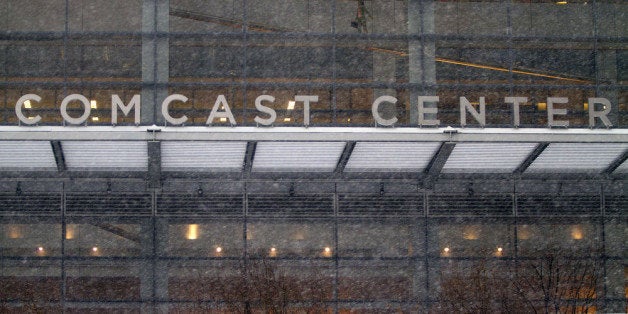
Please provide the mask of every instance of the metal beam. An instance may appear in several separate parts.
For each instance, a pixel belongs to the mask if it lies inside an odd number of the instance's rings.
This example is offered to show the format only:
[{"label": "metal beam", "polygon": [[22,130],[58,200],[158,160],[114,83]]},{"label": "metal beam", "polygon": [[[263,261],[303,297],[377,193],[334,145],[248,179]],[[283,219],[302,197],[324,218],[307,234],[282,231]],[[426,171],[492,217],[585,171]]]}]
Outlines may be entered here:
[{"label": "metal beam", "polygon": [[549,143],[545,142],[543,143],[539,143],[536,147],[526,158],[515,170],[512,174],[519,174],[519,175],[526,171],[528,168],[540,155],[549,145]]},{"label": "metal beam", "polygon": [[610,175],[611,174],[628,159],[628,150],[626,150],[626,151],[611,163],[602,173],[606,175]]},{"label": "metal beam", "polygon": [[161,142],[157,141],[150,141],[147,143],[148,157],[148,162],[147,179],[149,188],[161,188]]},{"label": "metal beam", "polygon": [[61,143],[60,141],[51,141],[50,143],[51,145],[58,171],[59,172],[61,173],[66,171],[67,169],[67,165],[66,165]]},{"label": "metal beam", "polygon": [[244,141],[376,141],[406,142],[410,141],[433,142],[509,142],[594,143],[628,143],[628,129],[578,129],[560,130],[543,128],[525,129],[474,129],[470,128],[456,129],[457,133],[450,133],[444,128],[362,128],[340,127],[281,127],[269,128],[247,127],[183,127],[119,126],[114,127],[102,126],[81,127],[73,128],[48,126],[36,127],[0,126],[0,140],[53,140],[134,141]]},{"label": "metal beam", "polygon": [[451,154],[456,144],[451,142],[443,142],[440,147],[426,168],[424,172],[426,176],[423,182],[423,187],[427,189],[433,188],[434,183],[440,174],[447,160]]},{"label": "metal beam", "polygon": [[243,176],[248,177],[250,176],[254,159],[256,148],[257,142],[248,142],[246,148],[242,174]]},{"label": "metal beam", "polygon": [[341,155],[339,159],[336,167],[334,171],[335,175],[340,175],[343,173],[347,163],[348,162],[353,150],[354,150],[356,143],[357,142],[352,141],[351,142],[347,142]]}]

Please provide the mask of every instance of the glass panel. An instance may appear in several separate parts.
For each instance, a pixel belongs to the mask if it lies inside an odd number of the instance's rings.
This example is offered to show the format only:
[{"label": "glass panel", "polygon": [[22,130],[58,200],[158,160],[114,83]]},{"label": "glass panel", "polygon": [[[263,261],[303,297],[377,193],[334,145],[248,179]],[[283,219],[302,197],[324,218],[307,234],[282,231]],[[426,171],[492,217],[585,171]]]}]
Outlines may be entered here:
[{"label": "glass panel", "polygon": [[219,82],[230,82],[239,81],[243,74],[244,57],[243,54],[243,45],[240,37],[235,35],[223,38],[207,36],[192,39],[188,39],[173,37],[170,41],[170,53],[169,74],[172,82],[210,82],[214,83]]},{"label": "glass panel", "polygon": [[337,33],[360,34],[370,33],[375,34],[381,33],[390,34],[406,34],[408,30],[408,2],[400,0],[373,0],[369,1],[361,0],[356,1],[335,1],[335,28]]},{"label": "glass panel", "polygon": [[338,289],[339,289],[338,296],[339,300],[356,301],[362,301],[371,302],[384,300],[391,301],[406,301],[410,300],[415,292],[412,288],[419,287],[415,283],[421,282],[419,278],[415,278],[414,267],[406,262],[396,262],[392,261],[371,263],[359,261],[349,262],[342,262],[339,268]]},{"label": "glass panel", "polygon": [[498,223],[473,222],[457,223],[439,223],[433,222],[430,227],[430,243],[429,251],[431,255],[444,257],[448,258],[453,257],[504,257],[514,255],[513,236],[513,227],[506,222]]},{"label": "glass panel", "polygon": [[435,3],[435,28],[437,34],[450,35],[505,35],[508,30],[508,8],[503,2],[481,1],[475,1],[471,2],[463,1],[443,1]]},{"label": "glass panel", "polygon": [[241,0],[170,0],[170,15],[169,24],[171,32],[196,32],[200,33],[211,32],[241,32],[242,29],[243,5]]},{"label": "glass panel", "polygon": [[[61,310],[47,302],[58,302],[61,297],[61,264],[57,261],[39,261],[31,262],[23,261],[15,262],[3,261],[1,269],[0,282],[0,311],[4,312],[10,308],[7,301],[21,301],[24,308],[21,312],[33,311],[37,310],[47,312],[57,312]],[[11,308],[19,312],[20,308]]]},{"label": "glass panel", "polygon": [[19,256],[38,257],[61,256],[61,224],[53,221],[47,221],[44,219],[38,220],[32,219],[27,221],[19,221],[11,222],[4,220],[0,226],[0,234],[3,234],[0,238],[0,254],[3,256]]},{"label": "glass panel", "polygon": [[263,33],[276,32],[287,33],[298,32],[321,33],[328,33],[332,31],[331,24],[332,26],[331,16],[332,2],[324,0],[309,0],[285,1],[260,0],[247,3],[247,23],[249,31],[255,33]]},{"label": "glass panel", "polygon": [[247,237],[249,250],[249,254],[256,256],[277,257],[311,257],[330,258],[335,254],[333,243],[332,223],[321,221],[306,221],[298,222],[275,220],[266,220],[250,222],[247,226]]},{"label": "glass panel", "polygon": [[[134,38],[127,38],[111,39],[104,40],[70,40],[66,49],[67,75],[76,79],[83,78],[99,81],[127,82],[132,79],[138,80],[141,75],[141,40]],[[59,64],[63,65],[63,61]],[[61,73],[57,76],[62,76]]]},{"label": "glass panel", "polygon": [[212,222],[196,221],[186,221],[184,222],[172,221],[163,227],[167,229],[160,231],[167,235],[164,253],[169,256],[186,256],[209,257],[217,258],[239,256],[243,255],[243,241],[242,237],[243,233],[242,224],[236,221],[216,221]]},{"label": "glass panel", "polygon": [[142,254],[142,250],[146,243],[142,244],[142,240],[143,232],[149,231],[145,227],[143,231],[141,225],[137,223],[121,222],[117,222],[109,220],[105,221],[99,219],[87,222],[78,221],[76,222],[69,222],[66,226],[65,243],[66,254],[76,256],[106,257],[111,256],[138,256]]},{"label": "glass panel", "polygon": [[352,222],[340,222],[338,228],[338,255],[342,257],[400,257],[418,255],[422,253],[422,246],[419,237],[422,228],[409,222],[393,221],[354,221]]},{"label": "glass panel", "polygon": [[583,37],[594,35],[593,18],[593,10],[595,6],[590,4],[586,1],[549,1],[546,3],[526,3],[522,1],[511,4],[512,33],[516,36],[549,36],[572,37]]},{"label": "glass panel", "polygon": [[0,5],[0,31],[15,31],[19,32],[40,31],[51,32],[55,31],[59,32],[64,30],[65,20],[65,0],[35,0],[29,1],[13,0],[3,1]]},{"label": "glass panel", "polygon": [[140,301],[140,266],[134,263],[118,262],[97,263],[92,261],[86,261],[79,263],[68,263],[66,274],[66,296],[67,300],[76,301]]},{"label": "glass panel", "polygon": [[548,254],[561,256],[584,255],[595,255],[600,254],[600,232],[599,227],[595,224],[588,222],[577,221],[572,223],[560,222],[562,223],[553,223],[549,222],[524,224],[523,222],[517,225],[517,237],[520,256],[534,256]]},{"label": "glass panel", "polygon": [[[228,261],[214,262],[196,262],[174,263],[169,266],[169,274],[168,285],[169,296],[172,300],[194,302],[195,304],[183,306],[187,310],[205,311],[216,308],[235,313],[244,313],[247,306],[252,306],[254,310],[262,310],[266,312],[284,312],[288,309],[295,310],[295,306],[301,310],[309,312],[314,311],[318,313],[325,308],[325,302],[331,298],[332,290],[333,273],[330,262],[298,262],[294,261],[286,262],[264,259],[259,260],[250,260],[246,264]],[[218,300],[220,305],[215,304]]]},{"label": "glass panel", "polygon": [[68,23],[69,31],[76,32],[86,31],[84,32],[97,31],[113,32],[128,31],[138,32],[141,30],[142,12],[142,0],[110,0],[105,2],[96,0],[68,0],[68,14],[69,18]]}]

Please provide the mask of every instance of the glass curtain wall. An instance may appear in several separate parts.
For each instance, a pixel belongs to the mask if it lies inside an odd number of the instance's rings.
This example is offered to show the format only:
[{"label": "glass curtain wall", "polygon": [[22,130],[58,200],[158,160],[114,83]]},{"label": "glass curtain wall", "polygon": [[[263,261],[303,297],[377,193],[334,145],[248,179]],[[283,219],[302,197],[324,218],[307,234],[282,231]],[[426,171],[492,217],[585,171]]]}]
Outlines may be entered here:
[{"label": "glass curtain wall", "polygon": [[[1,197],[3,214],[0,226],[0,292],[2,311],[42,310],[84,313],[116,310],[134,312],[154,310],[173,313],[271,311],[348,312],[398,311],[403,313],[468,311],[495,312],[566,311],[570,312],[619,311],[625,310],[626,217],[620,213],[626,198],[621,183],[591,182],[581,185],[556,182],[497,182],[474,185],[470,194],[467,183],[447,183],[449,190],[423,191],[411,182],[385,181],[383,185],[364,182],[315,182],[320,189],[313,194],[310,183],[278,184],[271,182],[168,182],[161,192],[142,193],[136,182],[91,180],[82,182],[56,184],[64,187],[55,192],[42,193],[23,181],[22,195],[9,191],[16,183],[4,182]],[[517,192],[509,193],[489,189],[490,184],[511,185]],[[358,184],[363,188],[359,194],[351,189]]]},{"label": "glass curtain wall", "polygon": [[[39,125],[64,125],[59,108],[64,97],[78,92],[90,100],[91,112],[82,125],[174,124],[164,120],[160,105],[168,94],[182,94],[189,100],[171,102],[168,114],[179,121],[174,125],[258,125],[290,126],[317,125],[375,126],[371,106],[381,95],[393,96],[397,102],[384,101],[376,112],[397,127],[419,125],[417,96],[438,96],[440,101],[424,103],[424,107],[438,107],[438,114],[426,114],[424,124],[511,127],[515,125],[513,109],[504,97],[521,96],[519,127],[546,127],[548,123],[547,97],[566,97],[567,103],[555,103],[556,109],[567,109],[567,114],[555,116],[573,127],[589,127],[588,100],[595,96],[609,99],[612,109],[608,116],[614,127],[625,127],[626,89],[626,4],[621,1],[520,1],[308,0],[275,1],[265,0],[168,0],[98,1],[85,0],[21,1],[6,0],[1,3],[0,62],[2,112],[1,125],[21,125],[13,111],[19,96],[33,92],[43,99],[23,104],[25,117],[42,116]],[[111,94],[117,94],[126,105],[134,95],[142,95],[142,120],[120,113],[114,122],[111,115]],[[272,95],[274,100],[260,100],[260,105],[274,109],[276,119],[256,109],[256,98],[261,95]],[[77,102],[71,102],[68,110],[71,117],[80,117],[85,109]],[[461,121],[461,96],[468,101],[466,121]],[[470,114],[476,111],[486,117],[482,123]],[[309,111],[300,95],[310,95]],[[604,110],[603,104],[593,104],[595,111]],[[219,113],[230,110],[234,119]],[[213,107],[219,112],[209,120]],[[594,127],[606,127],[598,120]]]}]

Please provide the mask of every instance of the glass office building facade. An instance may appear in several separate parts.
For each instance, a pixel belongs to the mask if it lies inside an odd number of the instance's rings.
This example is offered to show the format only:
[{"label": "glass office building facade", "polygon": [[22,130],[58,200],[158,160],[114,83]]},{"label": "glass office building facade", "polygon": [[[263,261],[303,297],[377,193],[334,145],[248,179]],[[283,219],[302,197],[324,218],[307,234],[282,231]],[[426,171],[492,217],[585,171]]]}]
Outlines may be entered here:
[{"label": "glass office building facade", "polygon": [[[0,312],[310,313],[525,312],[541,311],[579,313],[627,311],[628,277],[626,176],[628,172],[627,85],[628,5],[622,1],[252,0],[0,0]],[[169,103],[163,101],[172,95],[181,95]]]}]

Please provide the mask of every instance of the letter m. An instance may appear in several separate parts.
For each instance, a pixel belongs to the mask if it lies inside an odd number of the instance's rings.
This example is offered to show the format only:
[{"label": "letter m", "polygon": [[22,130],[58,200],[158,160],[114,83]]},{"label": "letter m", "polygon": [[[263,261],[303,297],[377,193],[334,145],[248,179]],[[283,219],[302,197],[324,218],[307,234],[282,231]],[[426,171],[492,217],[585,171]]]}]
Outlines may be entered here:
[{"label": "letter m", "polygon": [[141,121],[141,117],[140,95],[138,94],[133,96],[131,100],[128,105],[125,105],[117,94],[112,94],[112,107],[111,120],[113,125],[117,124],[117,109],[120,108],[126,117],[130,113],[131,109],[135,108],[135,119],[134,121],[136,125],[139,125]]}]

